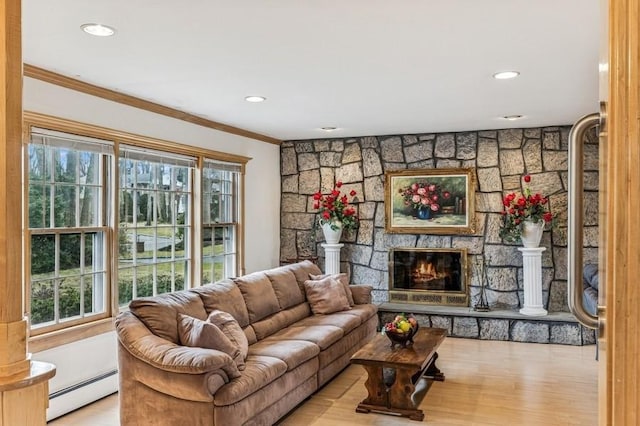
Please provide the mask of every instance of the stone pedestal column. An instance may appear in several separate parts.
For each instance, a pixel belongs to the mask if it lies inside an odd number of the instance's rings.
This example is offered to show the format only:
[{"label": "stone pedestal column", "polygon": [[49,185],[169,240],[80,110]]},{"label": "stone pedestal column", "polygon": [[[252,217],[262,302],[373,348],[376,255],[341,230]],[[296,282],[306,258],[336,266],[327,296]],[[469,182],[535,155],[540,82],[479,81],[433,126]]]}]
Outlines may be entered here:
[{"label": "stone pedestal column", "polygon": [[0,121],[0,205],[3,209],[0,218],[0,426],[37,426],[46,424],[46,409],[48,405],[48,381],[55,373],[55,367],[51,364],[32,361],[27,349],[28,322],[24,315],[22,272],[22,209],[21,173],[22,158],[21,154],[22,140],[22,71],[21,40],[21,0],[5,0],[0,3],[0,39]]},{"label": "stone pedestal column", "polygon": [[340,273],[340,250],[345,244],[328,244],[324,243],[320,245],[324,248],[325,256],[325,274],[336,274]]},{"label": "stone pedestal column", "polygon": [[518,248],[523,257],[523,275],[524,297],[524,305],[520,312],[521,314],[531,316],[542,316],[547,315],[547,311],[543,308],[541,259],[542,253],[547,248],[541,247],[534,248]]}]

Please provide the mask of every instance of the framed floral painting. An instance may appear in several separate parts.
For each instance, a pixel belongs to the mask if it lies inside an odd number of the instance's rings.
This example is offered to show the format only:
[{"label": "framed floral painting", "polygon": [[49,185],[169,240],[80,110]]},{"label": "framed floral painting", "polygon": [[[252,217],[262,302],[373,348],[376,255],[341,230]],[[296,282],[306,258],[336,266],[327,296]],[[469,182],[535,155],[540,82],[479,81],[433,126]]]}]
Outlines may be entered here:
[{"label": "framed floral painting", "polygon": [[469,234],[475,232],[475,170],[468,168],[458,169],[422,169],[385,172],[385,227],[387,233],[433,234]]}]

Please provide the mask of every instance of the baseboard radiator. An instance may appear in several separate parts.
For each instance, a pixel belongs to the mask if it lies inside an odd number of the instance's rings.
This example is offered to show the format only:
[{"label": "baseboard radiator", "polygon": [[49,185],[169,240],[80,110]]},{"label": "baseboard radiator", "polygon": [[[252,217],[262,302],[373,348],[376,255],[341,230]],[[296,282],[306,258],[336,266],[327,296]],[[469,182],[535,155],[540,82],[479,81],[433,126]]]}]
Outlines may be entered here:
[{"label": "baseboard radiator", "polygon": [[118,392],[118,371],[115,369],[97,376],[58,390],[49,394],[49,407],[47,411],[47,422],[82,407],[114,393]]}]

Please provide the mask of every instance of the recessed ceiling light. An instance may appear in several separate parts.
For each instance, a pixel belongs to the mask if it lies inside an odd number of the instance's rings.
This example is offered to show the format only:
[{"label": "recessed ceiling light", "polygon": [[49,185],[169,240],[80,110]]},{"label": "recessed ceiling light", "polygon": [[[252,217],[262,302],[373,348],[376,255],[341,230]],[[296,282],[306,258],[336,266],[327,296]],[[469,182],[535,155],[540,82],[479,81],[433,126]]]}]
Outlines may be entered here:
[{"label": "recessed ceiling light", "polygon": [[503,116],[502,118],[510,121],[514,121],[520,119],[524,117],[523,115],[510,115],[506,116]]},{"label": "recessed ceiling light", "polygon": [[93,23],[90,23],[81,25],[81,29],[85,32],[91,35],[95,36],[106,37],[111,36],[115,34],[115,29],[111,27],[105,25]]},{"label": "recessed ceiling light", "polygon": [[246,96],[244,101],[256,103],[265,101],[266,99],[265,97],[261,96]]},{"label": "recessed ceiling light", "polygon": [[331,132],[339,129],[336,127],[330,126],[326,126],[328,127],[321,127],[320,129],[327,132]]},{"label": "recessed ceiling light", "polygon": [[501,71],[503,72],[498,72],[492,75],[496,79],[511,79],[516,77],[520,75],[520,72],[516,71]]}]

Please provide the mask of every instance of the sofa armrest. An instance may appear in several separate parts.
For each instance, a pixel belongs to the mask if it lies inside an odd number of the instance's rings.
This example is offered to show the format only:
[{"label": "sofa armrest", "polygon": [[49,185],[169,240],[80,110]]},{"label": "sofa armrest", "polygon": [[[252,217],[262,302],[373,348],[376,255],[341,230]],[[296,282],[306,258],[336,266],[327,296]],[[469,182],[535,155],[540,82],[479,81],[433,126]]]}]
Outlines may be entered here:
[{"label": "sofa armrest", "polygon": [[351,290],[355,304],[368,304],[372,303],[372,295],[371,295],[373,287],[370,285],[359,284],[355,285],[350,285]]},{"label": "sofa armrest", "polygon": [[119,341],[124,349],[136,358],[158,369],[169,372],[191,374],[202,374],[222,370],[229,378],[238,377],[239,373],[233,359],[225,353],[217,350],[194,347],[181,346],[166,340],[151,333],[141,321],[130,312],[123,312],[116,318],[115,325]]},{"label": "sofa armrest", "polygon": [[162,394],[189,401],[206,402],[212,402],[218,389],[228,383],[229,379],[225,372],[221,370],[199,374],[189,374],[172,372],[156,368],[150,364],[136,357],[118,342],[118,359],[121,390],[137,386],[141,384]]}]

